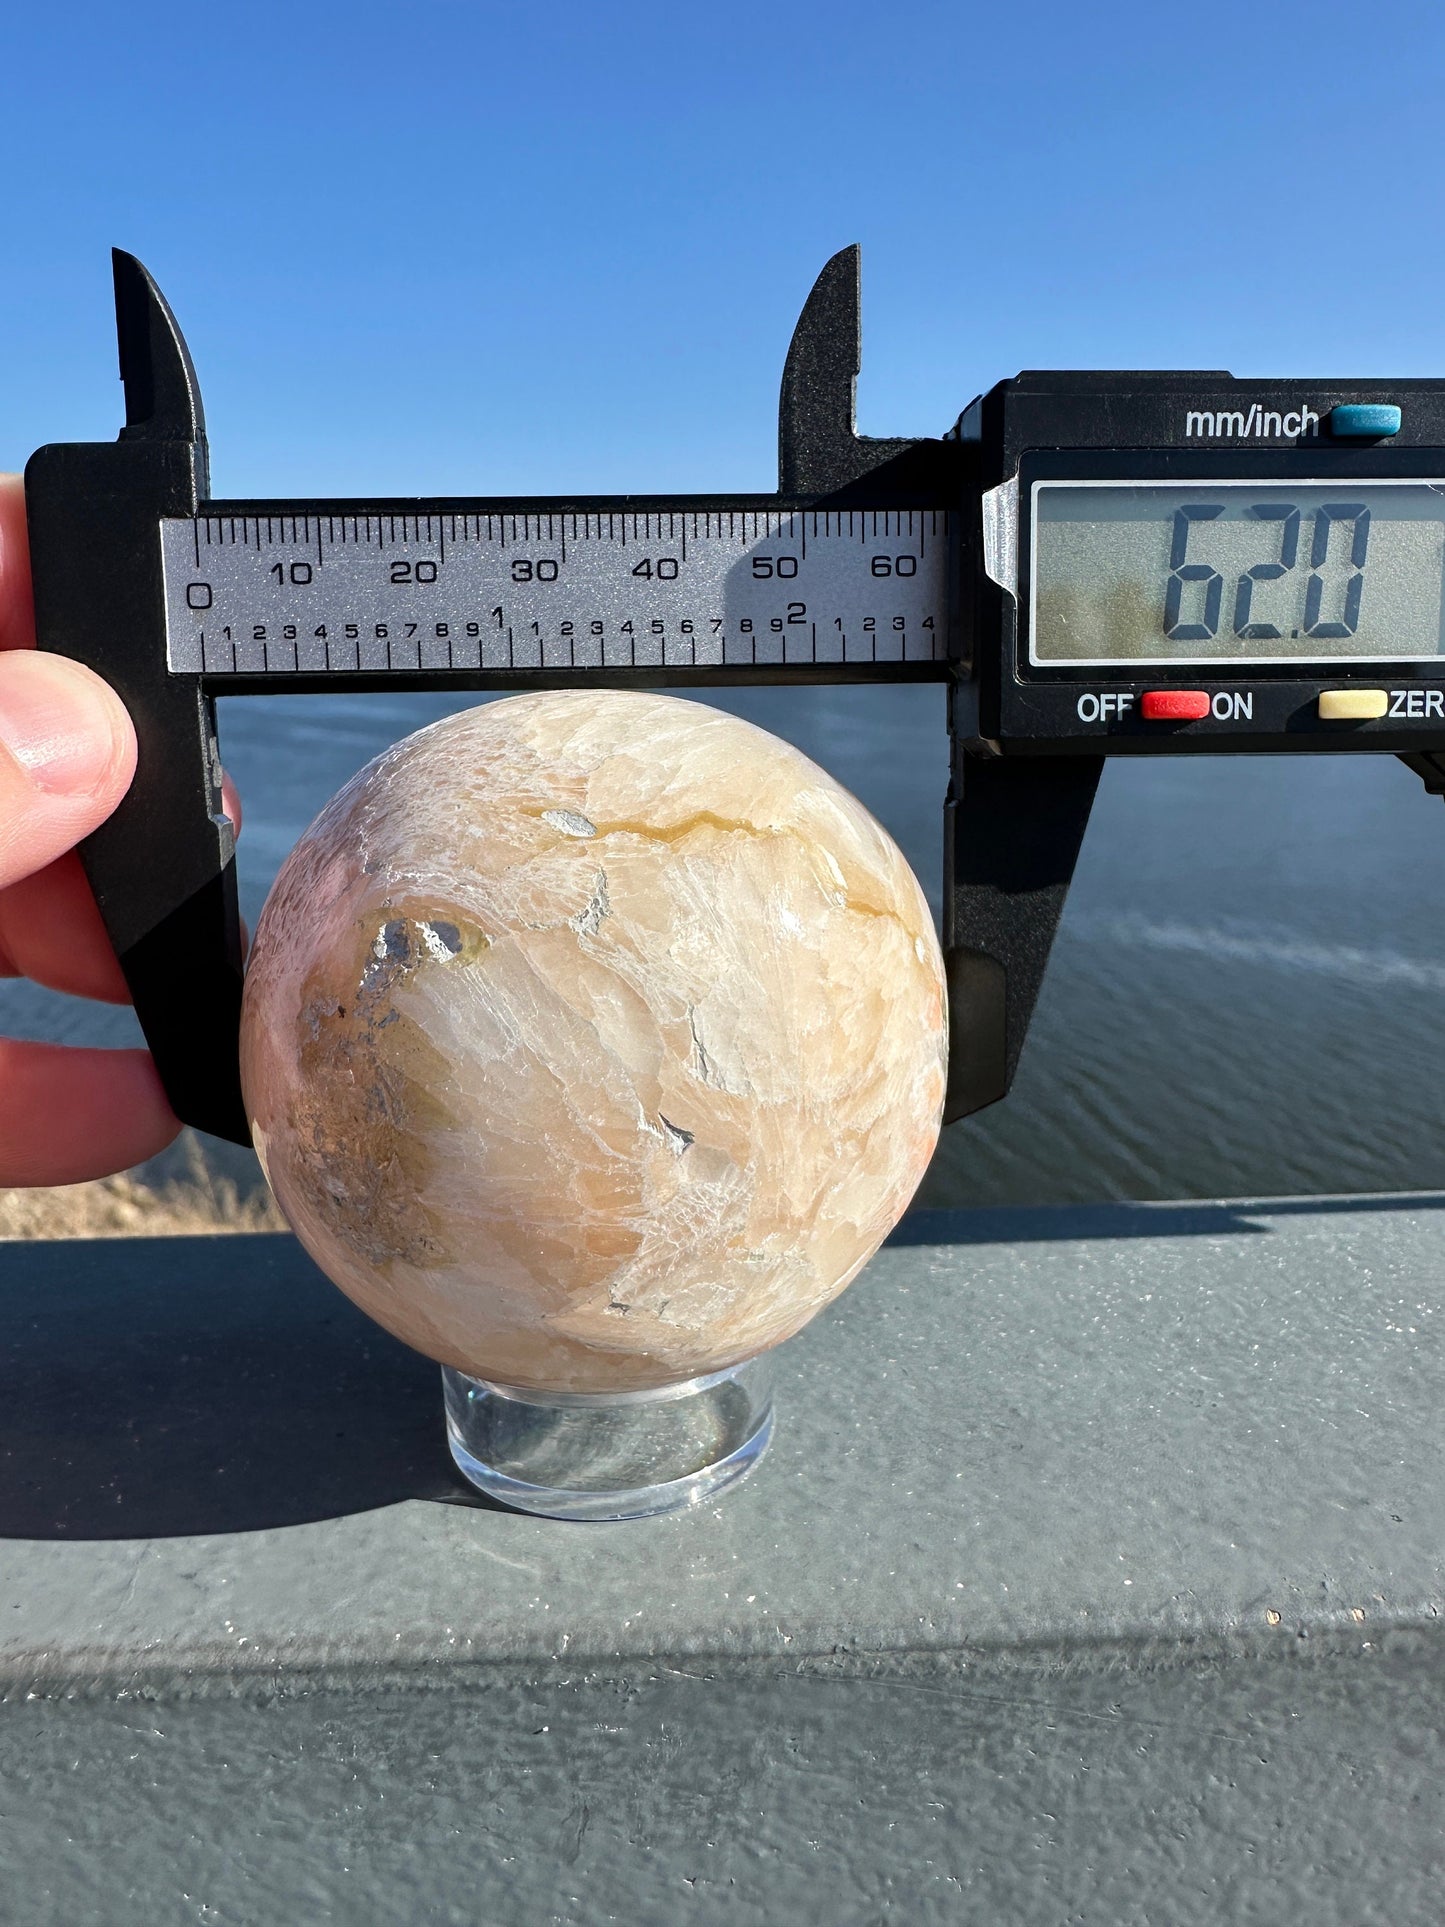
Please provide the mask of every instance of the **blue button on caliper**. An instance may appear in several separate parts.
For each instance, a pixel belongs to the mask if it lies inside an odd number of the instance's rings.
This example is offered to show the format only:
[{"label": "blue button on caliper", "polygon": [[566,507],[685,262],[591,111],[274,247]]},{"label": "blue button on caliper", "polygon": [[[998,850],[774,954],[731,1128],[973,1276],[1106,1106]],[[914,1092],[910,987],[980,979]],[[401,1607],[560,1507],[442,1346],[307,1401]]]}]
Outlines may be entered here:
[{"label": "blue button on caliper", "polygon": [[1330,410],[1328,418],[1330,432],[1336,437],[1379,439],[1391,437],[1399,433],[1401,426],[1401,408],[1396,404],[1338,404]]}]

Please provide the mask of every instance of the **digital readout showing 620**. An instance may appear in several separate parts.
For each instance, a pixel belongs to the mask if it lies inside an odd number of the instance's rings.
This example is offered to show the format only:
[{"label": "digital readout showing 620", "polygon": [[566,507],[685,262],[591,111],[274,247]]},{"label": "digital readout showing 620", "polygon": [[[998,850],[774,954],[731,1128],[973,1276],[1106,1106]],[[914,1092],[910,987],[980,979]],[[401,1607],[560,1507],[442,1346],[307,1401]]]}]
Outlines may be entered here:
[{"label": "digital readout showing 620", "polygon": [[1442,593],[1445,589],[1445,491],[1435,483],[1373,480],[1363,484],[1226,482],[1182,484],[1038,483],[1035,490],[1032,651],[1035,662],[1086,662],[1436,657],[1442,653]]}]

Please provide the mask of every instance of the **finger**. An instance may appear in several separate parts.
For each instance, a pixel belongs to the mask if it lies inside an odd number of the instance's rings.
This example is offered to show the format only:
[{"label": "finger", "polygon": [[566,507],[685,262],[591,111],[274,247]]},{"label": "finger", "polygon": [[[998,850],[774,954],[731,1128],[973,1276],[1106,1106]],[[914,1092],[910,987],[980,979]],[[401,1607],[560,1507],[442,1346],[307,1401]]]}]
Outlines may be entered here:
[{"label": "finger", "polygon": [[61,992],[114,1003],[129,1002],[129,992],[78,857],[70,851],[40,871],[0,891],[0,976],[23,976]]},{"label": "finger", "polygon": [[75,1183],[113,1174],[155,1155],[175,1138],[181,1126],[168,1105],[152,1061],[146,1051],[84,1049],[9,1039],[0,1040],[0,1186],[31,1186]]},{"label": "finger", "polygon": [[[34,648],[35,640],[31,576],[26,526],[23,477],[11,474],[0,474],[0,649]],[[242,825],[242,808],[239,793],[228,774],[222,772],[222,808],[238,836]]]},{"label": "finger", "polygon": [[223,771],[222,776],[222,802],[223,812],[231,822],[234,835],[238,837],[242,826],[242,808],[240,796],[230,776]]},{"label": "finger", "polygon": [[[130,994],[78,856],[69,851],[44,868],[0,891],[0,979],[22,976],[60,992],[113,1003],[130,1002]],[[249,949],[249,932],[241,919],[241,955]]]},{"label": "finger", "polygon": [[[131,995],[78,857],[69,851],[46,868],[0,891],[0,979],[24,977],[58,992],[116,1004],[131,1002]],[[246,920],[239,919],[242,958],[248,953],[250,938]]]},{"label": "finger", "polygon": [[0,474],[0,649],[34,648],[35,638],[30,564],[26,527],[23,479],[18,475]]},{"label": "finger", "polygon": [[135,772],[135,734],[120,698],[92,671],[68,659],[44,652],[20,650],[0,654],[0,889],[44,867],[103,822],[123,796]]}]

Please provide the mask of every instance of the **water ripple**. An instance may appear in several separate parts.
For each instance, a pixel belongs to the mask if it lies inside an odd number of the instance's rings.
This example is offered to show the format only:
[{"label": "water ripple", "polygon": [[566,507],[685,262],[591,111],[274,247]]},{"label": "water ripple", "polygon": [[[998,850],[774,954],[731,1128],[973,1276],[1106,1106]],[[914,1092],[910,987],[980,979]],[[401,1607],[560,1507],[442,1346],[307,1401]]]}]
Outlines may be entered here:
[{"label": "water ripple", "polygon": [[1445,965],[1385,948],[1369,948],[1305,940],[1285,929],[1252,925],[1245,929],[1221,923],[1192,925],[1177,921],[1154,921],[1130,913],[1108,916],[1086,912],[1070,919],[1069,933],[1085,943],[1189,953],[1217,960],[1258,966],[1287,973],[1325,976],[1366,990],[1401,986],[1434,992],[1445,992]]}]

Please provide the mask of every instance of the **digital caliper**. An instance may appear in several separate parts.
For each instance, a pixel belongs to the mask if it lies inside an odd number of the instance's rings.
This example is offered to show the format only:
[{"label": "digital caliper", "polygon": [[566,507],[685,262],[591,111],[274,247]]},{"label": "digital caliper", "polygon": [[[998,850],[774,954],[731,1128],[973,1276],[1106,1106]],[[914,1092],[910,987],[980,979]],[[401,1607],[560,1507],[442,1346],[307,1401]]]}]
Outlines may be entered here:
[{"label": "digital caliper", "polygon": [[215,697],[290,691],[938,680],[947,683],[953,771],[945,811],[944,943],[950,1006],[949,1122],[1004,1097],[1014,1074],[1106,754],[1303,750],[1390,751],[1445,792],[1445,385],[1426,381],[1238,381],[1224,373],[1026,373],[996,386],[941,439],[862,439],[853,426],[860,337],[857,248],[826,265],[797,323],[782,379],[779,492],[745,496],[303,501],[214,501],[196,373],[169,307],[135,258],[115,253],[115,295],[127,421],[117,442],[42,447],[25,473],[39,642],[91,665],[118,690],[136,722],[140,760],[130,793],[81,854],[171,1103],[185,1122],[248,1143],[237,1072],[242,952],[231,828],[221,809]]}]

